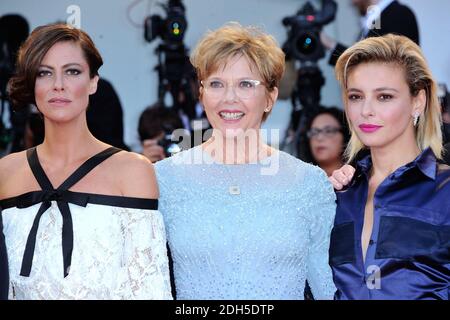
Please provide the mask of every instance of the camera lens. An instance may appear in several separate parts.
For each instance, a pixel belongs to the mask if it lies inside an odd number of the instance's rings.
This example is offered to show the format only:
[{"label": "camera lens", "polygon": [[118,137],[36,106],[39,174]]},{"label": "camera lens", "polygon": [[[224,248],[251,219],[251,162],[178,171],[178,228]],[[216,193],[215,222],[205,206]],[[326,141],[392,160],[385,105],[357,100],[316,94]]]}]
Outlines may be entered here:
[{"label": "camera lens", "polygon": [[176,36],[178,36],[180,33],[180,26],[177,22],[173,22],[171,28],[172,26],[171,30],[172,28],[172,33]]},{"label": "camera lens", "polygon": [[299,36],[296,43],[296,47],[299,53],[303,54],[304,55],[309,55],[315,52],[315,51],[317,47],[317,42],[316,38],[307,33],[306,33]]},{"label": "camera lens", "polygon": [[175,154],[182,151],[181,147],[177,144],[175,143],[170,144],[165,151],[171,155]]},{"label": "camera lens", "polygon": [[164,37],[168,40],[178,42],[183,40],[185,30],[187,26],[186,19],[182,16],[175,15],[173,16],[168,17],[166,22],[167,24],[167,33]]}]

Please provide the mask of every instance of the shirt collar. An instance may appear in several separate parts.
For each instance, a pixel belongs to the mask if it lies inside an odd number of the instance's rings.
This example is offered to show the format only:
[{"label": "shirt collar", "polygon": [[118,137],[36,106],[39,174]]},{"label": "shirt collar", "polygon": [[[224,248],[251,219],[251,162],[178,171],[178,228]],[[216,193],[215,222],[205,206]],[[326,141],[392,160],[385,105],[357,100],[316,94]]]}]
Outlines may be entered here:
[{"label": "shirt collar", "polygon": [[[398,177],[411,168],[416,167],[427,177],[431,179],[435,180],[437,168],[436,169],[437,159],[432,150],[429,146],[417,156],[415,160],[397,169],[394,173],[395,176]],[[363,174],[367,177],[372,166],[372,162],[370,154],[357,162],[355,177],[360,178]]]},{"label": "shirt collar", "polygon": [[436,157],[434,153],[430,147],[429,147],[423,151],[413,162],[422,172],[424,175],[434,180],[435,180],[437,171],[437,161]]}]

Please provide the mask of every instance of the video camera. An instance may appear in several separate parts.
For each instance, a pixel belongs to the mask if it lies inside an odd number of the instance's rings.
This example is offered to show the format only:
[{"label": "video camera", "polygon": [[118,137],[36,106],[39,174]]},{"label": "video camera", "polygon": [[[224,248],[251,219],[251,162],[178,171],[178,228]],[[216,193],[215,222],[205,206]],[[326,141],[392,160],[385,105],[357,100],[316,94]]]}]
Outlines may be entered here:
[{"label": "video camera", "polygon": [[283,47],[288,59],[292,57],[301,61],[317,61],[325,56],[325,51],[320,39],[320,32],[323,26],[334,20],[337,9],[337,3],[333,0],[322,0],[322,9],[318,13],[309,1],[302,7],[300,9],[295,16],[285,17],[282,21],[283,25],[290,28],[288,32],[288,39]]},{"label": "video camera", "polygon": [[170,92],[173,102],[173,106],[177,111],[181,109],[186,116],[190,119],[195,118],[195,99],[191,87],[191,82],[195,76],[195,72],[189,60],[188,51],[183,42],[184,37],[188,24],[185,15],[185,7],[181,0],[169,0],[167,4],[160,4],[167,14],[165,19],[160,16],[155,14],[150,16],[145,19],[144,37],[146,41],[151,42],[159,37],[162,41],[155,50],[158,57],[158,64],[155,68],[158,73],[158,101],[164,104],[164,98],[167,92]]},{"label": "video camera", "polygon": [[177,143],[172,140],[172,134],[177,128],[172,127],[168,124],[164,124],[163,127],[164,133],[163,131],[163,136],[162,138],[158,140],[158,145],[162,147],[164,151],[165,157],[169,157],[173,155],[182,151],[182,148]]},{"label": "video camera", "polygon": [[286,55],[286,60],[296,59],[300,61],[300,67],[297,71],[297,79],[291,95],[291,100],[293,107],[289,126],[283,142],[281,148],[295,155],[301,159],[306,159],[305,150],[303,150],[301,140],[306,138],[306,124],[320,106],[321,94],[321,88],[325,83],[325,79],[321,71],[318,67],[318,61],[325,56],[325,50],[320,40],[320,33],[323,26],[334,20],[337,9],[337,3],[333,0],[321,0],[322,6],[321,11],[317,11],[309,1],[300,8],[296,15],[283,18],[281,23],[288,28],[288,36],[283,48]]},{"label": "video camera", "polygon": [[181,1],[182,0],[169,0],[168,5],[160,4],[164,9],[167,15],[166,19],[164,19],[159,15],[151,15],[145,19],[145,31],[144,36],[147,41],[150,42],[159,37],[168,44],[173,46],[182,45],[182,43],[187,25],[187,21],[185,17],[185,8]]}]

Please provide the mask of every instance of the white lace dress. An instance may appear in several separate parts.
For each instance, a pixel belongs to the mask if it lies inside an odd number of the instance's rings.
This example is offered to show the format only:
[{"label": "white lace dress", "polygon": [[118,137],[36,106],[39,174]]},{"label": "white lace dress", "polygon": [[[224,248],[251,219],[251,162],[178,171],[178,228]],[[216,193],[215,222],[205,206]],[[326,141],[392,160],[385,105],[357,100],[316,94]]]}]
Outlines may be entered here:
[{"label": "white lace dress", "polygon": [[9,299],[172,299],[171,291],[165,232],[162,216],[158,210],[158,200],[94,194],[67,191],[71,186],[99,163],[119,150],[111,148],[89,159],[59,187],[54,190],[40,165],[35,149],[30,149],[27,155],[31,168],[42,189],[0,201],[3,226],[8,257],[10,280]]},{"label": "white lace dress", "polygon": [[89,204],[84,208],[69,203],[73,223],[74,241],[70,273],[64,278],[61,237],[62,229],[62,216],[54,200],[52,205],[42,216],[37,234],[32,269],[29,277],[20,276],[21,266],[28,235],[40,203],[21,210],[15,207],[3,210],[4,233],[7,248],[10,274],[10,286],[9,295],[10,299],[171,299],[171,295],[165,234],[161,213],[156,210],[132,209],[103,205]]}]

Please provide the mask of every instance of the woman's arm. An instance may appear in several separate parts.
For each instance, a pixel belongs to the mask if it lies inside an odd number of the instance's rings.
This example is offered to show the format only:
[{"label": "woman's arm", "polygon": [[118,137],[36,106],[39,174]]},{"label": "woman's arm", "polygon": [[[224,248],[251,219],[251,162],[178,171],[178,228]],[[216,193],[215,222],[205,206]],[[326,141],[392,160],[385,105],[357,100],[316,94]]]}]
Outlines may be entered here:
[{"label": "woman's arm", "polygon": [[[157,210],[124,209],[122,215],[125,244],[123,254],[124,260],[117,294],[120,299],[172,299],[166,241],[166,234],[161,213]],[[124,167],[121,173],[121,190],[124,196],[151,199],[158,199],[159,193],[154,168],[150,161],[141,155],[133,153],[127,153]]]},{"label": "woman's arm", "polygon": [[310,219],[308,257],[307,258],[307,279],[311,288],[314,298],[319,300],[326,299],[333,299],[336,289],[333,281],[331,269],[329,265],[329,249],[331,230],[334,222],[334,218],[336,210],[335,196],[332,187],[328,181],[324,172],[318,168],[314,168],[315,170],[309,173],[305,180],[311,193],[308,214]]},{"label": "woman's arm", "polygon": [[166,243],[166,235],[162,217],[159,211],[155,210],[126,209],[123,215],[125,237],[123,257],[123,266],[120,273],[116,295],[120,299],[128,299],[163,300],[172,299],[169,268]]}]

